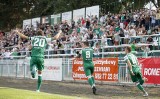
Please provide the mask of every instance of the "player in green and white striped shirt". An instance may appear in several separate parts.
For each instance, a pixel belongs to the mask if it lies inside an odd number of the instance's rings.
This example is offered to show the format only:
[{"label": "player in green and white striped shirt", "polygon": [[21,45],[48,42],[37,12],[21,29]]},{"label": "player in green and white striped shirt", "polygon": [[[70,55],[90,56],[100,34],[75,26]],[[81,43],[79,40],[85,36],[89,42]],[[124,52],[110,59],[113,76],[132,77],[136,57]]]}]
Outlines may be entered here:
[{"label": "player in green and white striped shirt", "polygon": [[125,55],[124,59],[126,62],[128,66],[128,68],[132,81],[135,82],[135,83],[139,90],[140,89],[143,93],[144,95],[142,96],[148,96],[148,93],[144,90],[143,86],[142,86],[144,82],[148,80],[148,79],[144,77],[144,79],[142,76],[139,64],[137,57],[133,54],[131,52],[131,47],[126,47],[125,49],[126,57]]}]

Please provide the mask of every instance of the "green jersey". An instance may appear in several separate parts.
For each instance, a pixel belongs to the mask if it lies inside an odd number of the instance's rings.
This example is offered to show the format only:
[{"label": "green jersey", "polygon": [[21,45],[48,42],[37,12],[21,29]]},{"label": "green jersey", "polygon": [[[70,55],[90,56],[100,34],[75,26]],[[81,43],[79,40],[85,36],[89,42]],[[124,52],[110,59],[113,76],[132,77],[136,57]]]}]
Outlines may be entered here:
[{"label": "green jersey", "polygon": [[136,51],[136,47],[135,44],[131,44],[131,49],[132,51]]},{"label": "green jersey", "polygon": [[88,66],[92,66],[93,64],[93,60],[92,62],[93,56],[93,52],[94,52],[92,48],[84,48],[81,52],[83,60],[83,63],[85,67]]},{"label": "green jersey", "polygon": [[127,63],[128,59],[133,67],[138,67],[136,66],[140,67],[137,65],[139,65],[137,57],[133,54],[132,53],[128,53],[130,54],[127,54],[124,58]]},{"label": "green jersey", "polygon": [[[130,61],[131,64],[132,66],[132,70],[135,75],[132,75],[131,71],[129,70],[130,76],[133,82],[140,82],[141,85],[144,83],[144,81],[142,77],[141,69],[140,70],[139,63],[138,63],[138,60],[137,57],[133,54],[132,53],[127,54],[124,58],[127,63],[127,61]],[[129,69],[129,68],[128,68]]]},{"label": "green jersey", "polygon": [[51,38],[47,38],[44,36],[36,36],[29,39],[32,41],[32,47],[31,56],[34,57],[38,57],[43,58],[44,56],[45,49],[47,45],[47,41],[49,41],[50,40],[51,42]]}]

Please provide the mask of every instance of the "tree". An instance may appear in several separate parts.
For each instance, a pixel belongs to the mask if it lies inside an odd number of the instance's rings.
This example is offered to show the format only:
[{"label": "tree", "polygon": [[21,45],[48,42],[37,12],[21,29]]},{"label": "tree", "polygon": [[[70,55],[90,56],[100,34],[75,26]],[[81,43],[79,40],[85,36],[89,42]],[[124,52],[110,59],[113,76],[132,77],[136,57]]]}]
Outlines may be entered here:
[{"label": "tree", "polygon": [[[55,14],[73,10],[82,8],[96,5],[100,5],[101,11],[101,12],[106,13],[108,12],[117,13],[122,10],[123,6],[127,9],[125,10],[132,9],[138,9],[143,7],[145,3],[150,2],[148,1],[153,1],[154,4],[155,2],[155,0],[121,0],[121,2],[118,1],[120,0],[0,0],[0,20],[1,18],[0,25],[0,29],[3,30],[8,31],[18,26],[22,26],[23,20],[26,19],[43,16]],[[160,6],[160,0],[156,0],[158,1],[158,5]]]}]

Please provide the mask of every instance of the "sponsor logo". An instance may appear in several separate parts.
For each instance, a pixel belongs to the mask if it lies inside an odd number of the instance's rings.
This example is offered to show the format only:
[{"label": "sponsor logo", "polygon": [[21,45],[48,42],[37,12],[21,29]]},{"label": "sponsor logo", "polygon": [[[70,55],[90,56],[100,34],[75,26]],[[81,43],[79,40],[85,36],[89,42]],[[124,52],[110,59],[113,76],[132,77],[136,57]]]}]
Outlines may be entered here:
[{"label": "sponsor logo", "polygon": [[146,75],[151,76],[160,76],[160,68],[144,68],[144,75],[145,75],[148,76]]},{"label": "sponsor logo", "polygon": [[56,66],[47,66],[47,68],[46,66],[47,70],[60,70],[60,67]]}]

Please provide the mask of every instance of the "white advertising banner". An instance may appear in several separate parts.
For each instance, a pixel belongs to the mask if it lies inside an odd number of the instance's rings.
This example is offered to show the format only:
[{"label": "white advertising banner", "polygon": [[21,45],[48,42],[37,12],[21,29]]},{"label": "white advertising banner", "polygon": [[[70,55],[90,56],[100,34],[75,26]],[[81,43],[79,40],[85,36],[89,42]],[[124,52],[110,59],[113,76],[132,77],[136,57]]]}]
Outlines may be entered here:
[{"label": "white advertising banner", "polygon": [[68,12],[62,13],[62,22],[66,22],[65,21],[70,25],[71,25],[72,17],[72,11],[70,11]]},{"label": "white advertising banner", "polygon": [[77,21],[80,19],[81,21],[82,17],[84,20],[85,16],[85,8],[80,9],[74,10],[73,11],[73,19],[77,25]]},{"label": "white advertising banner", "polygon": [[23,30],[29,28],[30,30],[31,26],[31,19],[25,19],[27,20],[23,20]]},{"label": "white advertising banner", "polygon": [[49,80],[58,81],[62,81],[62,59],[60,58],[56,58],[52,59],[45,59],[44,62],[44,66],[43,75],[42,73],[43,80]]},{"label": "white advertising banner", "polygon": [[50,16],[43,16],[41,20],[42,25],[43,24],[47,24],[50,23]]},{"label": "white advertising banner", "polygon": [[40,24],[40,17],[36,18],[33,18],[32,20],[32,24],[35,29],[36,29],[38,24]]},{"label": "white advertising banner", "polygon": [[99,19],[99,8],[100,10],[99,6],[100,5],[96,6],[88,7],[86,9],[86,18],[90,18],[91,16],[95,17],[96,15]]},{"label": "white advertising banner", "polygon": [[61,22],[61,14],[57,14],[55,15],[51,15],[51,23],[52,25],[57,24]]}]

